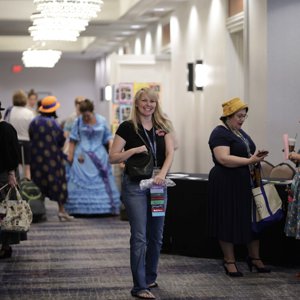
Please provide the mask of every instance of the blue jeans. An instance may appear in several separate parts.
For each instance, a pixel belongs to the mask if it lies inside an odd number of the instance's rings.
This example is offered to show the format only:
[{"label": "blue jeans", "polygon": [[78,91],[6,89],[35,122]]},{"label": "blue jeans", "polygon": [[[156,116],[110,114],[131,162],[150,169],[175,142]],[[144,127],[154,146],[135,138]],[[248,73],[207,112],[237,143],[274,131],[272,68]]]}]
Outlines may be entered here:
[{"label": "blue jeans", "polygon": [[[131,226],[130,251],[130,261],[134,287],[133,285],[132,293],[135,293],[141,290],[148,289],[148,285],[156,281],[157,275],[157,270],[163,235],[164,217],[152,217],[151,212],[150,197],[150,193],[149,189],[142,191],[139,186],[139,183],[131,181],[125,173],[124,175],[122,185],[122,200],[125,206],[127,215]],[[167,204],[167,193],[165,188],[165,200]]]}]

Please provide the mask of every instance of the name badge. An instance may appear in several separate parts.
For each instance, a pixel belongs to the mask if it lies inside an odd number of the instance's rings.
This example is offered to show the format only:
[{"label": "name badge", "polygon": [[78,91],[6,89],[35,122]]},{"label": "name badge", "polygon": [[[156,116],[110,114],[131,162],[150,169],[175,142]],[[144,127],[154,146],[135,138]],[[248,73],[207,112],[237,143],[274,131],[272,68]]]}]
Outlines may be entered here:
[{"label": "name badge", "polygon": [[157,185],[153,185],[150,189],[151,203],[151,207],[152,217],[160,217],[165,216],[165,192],[164,187]]}]

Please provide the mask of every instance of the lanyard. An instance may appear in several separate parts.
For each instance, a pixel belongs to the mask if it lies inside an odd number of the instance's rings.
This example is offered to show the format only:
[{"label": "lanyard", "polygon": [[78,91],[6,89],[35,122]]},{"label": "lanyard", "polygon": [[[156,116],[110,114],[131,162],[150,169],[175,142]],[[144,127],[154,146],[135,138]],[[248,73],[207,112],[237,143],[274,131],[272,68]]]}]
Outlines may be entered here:
[{"label": "lanyard", "polygon": [[151,140],[147,132],[143,126],[143,128],[144,132],[148,141],[152,153],[154,158],[154,164],[156,168],[157,164],[157,148],[156,137],[154,127],[152,127],[153,141],[153,143]]},{"label": "lanyard", "polygon": [[[233,133],[240,138],[244,143],[247,149],[248,157],[251,157],[251,152],[249,143],[248,139],[247,139],[238,131]],[[250,173],[254,171],[255,167],[254,169],[254,165],[250,164],[249,167]]]},{"label": "lanyard", "polygon": [[246,147],[247,151],[248,157],[251,157],[251,153],[250,146],[248,139],[247,139],[237,130],[235,131],[231,129],[228,125],[229,124],[225,124],[225,125],[227,128],[229,130],[243,141]]},{"label": "lanyard", "polygon": [[247,139],[239,132],[234,133],[243,141],[247,149],[248,156],[251,157],[251,152],[249,143],[248,139]]}]

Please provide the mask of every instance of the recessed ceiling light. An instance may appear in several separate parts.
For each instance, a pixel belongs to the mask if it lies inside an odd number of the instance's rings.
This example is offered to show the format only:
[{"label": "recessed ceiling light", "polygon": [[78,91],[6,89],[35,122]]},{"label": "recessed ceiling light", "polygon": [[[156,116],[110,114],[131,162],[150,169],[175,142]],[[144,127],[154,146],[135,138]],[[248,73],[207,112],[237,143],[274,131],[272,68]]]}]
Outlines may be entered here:
[{"label": "recessed ceiling light", "polygon": [[109,41],[108,40],[107,45],[113,46],[118,44],[118,42],[116,41]]},{"label": "recessed ceiling light", "polygon": [[133,31],[124,31],[120,34],[125,35],[130,35],[134,33]]},{"label": "recessed ceiling light", "polygon": [[143,26],[142,25],[134,24],[130,26],[132,29],[141,29]]},{"label": "recessed ceiling light", "polygon": [[153,10],[157,12],[163,12],[167,10],[164,8],[154,8]]},{"label": "recessed ceiling light", "polygon": [[123,36],[117,36],[113,38],[117,41],[121,41],[125,39],[125,37]]}]

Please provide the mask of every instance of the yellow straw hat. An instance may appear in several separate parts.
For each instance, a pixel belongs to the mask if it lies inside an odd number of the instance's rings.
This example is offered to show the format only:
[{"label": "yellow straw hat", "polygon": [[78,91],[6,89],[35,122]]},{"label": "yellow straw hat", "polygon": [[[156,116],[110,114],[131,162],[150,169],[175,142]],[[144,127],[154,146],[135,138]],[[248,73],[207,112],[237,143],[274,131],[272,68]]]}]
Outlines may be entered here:
[{"label": "yellow straw hat", "polygon": [[226,102],[225,101],[222,105],[223,109],[223,115],[220,117],[223,118],[229,116],[233,114],[242,109],[247,109],[248,111],[248,105],[245,103],[239,98],[234,98],[230,100]]},{"label": "yellow straw hat", "polygon": [[40,108],[39,106],[39,111],[41,112],[48,113],[55,112],[60,106],[60,104],[55,96],[48,96],[44,98],[43,97],[41,104]]}]

